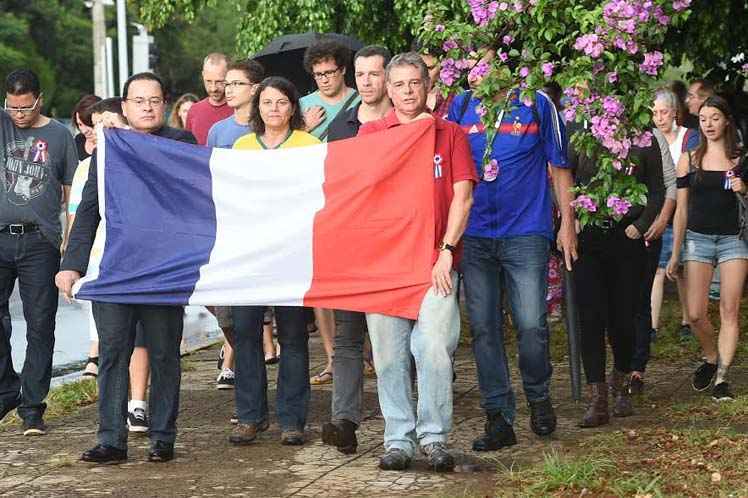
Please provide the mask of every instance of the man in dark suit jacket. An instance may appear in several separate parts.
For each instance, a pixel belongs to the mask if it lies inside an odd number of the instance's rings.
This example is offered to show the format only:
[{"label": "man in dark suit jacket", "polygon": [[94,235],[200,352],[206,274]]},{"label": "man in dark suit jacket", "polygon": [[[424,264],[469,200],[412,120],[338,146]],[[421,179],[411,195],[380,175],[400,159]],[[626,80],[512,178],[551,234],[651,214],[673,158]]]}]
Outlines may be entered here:
[{"label": "man in dark suit jacket", "polygon": [[[99,418],[98,445],[82,454],[81,460],[96,463],[112,463],[127,460],[127,424],[128,366],[135,339],[134,323],[139,321],[143,325],[145,342],[152,370],[150,405],[151,416],[150,427],[151,449],[148,460],[156,463],[173,459],[181,373],[179,351],[183,328],[183,308],[179,306],[163,306],[93,302],[93,313],[99,336],[100,360],[98,380],[99,396]],[[151,73],[139,73],[129,78],[123,89],[123,114],[132,130],[190,143],[196,143],[194,136],[188,132],[164,126],[165,105],[163,84],[157,76]],[[67,250],[56,279],[57,287],[70,299],[73,284],[86,273],[91,250],[99,223],[97,170],[95,154],[70,236]],[[104,125],[111,127],[125,127],[119,120],[119,115],[104,113]]]}]

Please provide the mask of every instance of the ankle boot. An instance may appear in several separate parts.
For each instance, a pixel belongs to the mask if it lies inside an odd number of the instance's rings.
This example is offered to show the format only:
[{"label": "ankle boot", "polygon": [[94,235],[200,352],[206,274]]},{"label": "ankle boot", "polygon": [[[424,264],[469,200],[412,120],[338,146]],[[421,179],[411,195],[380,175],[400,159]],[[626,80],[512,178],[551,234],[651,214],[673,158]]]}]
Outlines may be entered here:
[{"label": "ankle boot", "polygon": [[589,385],[589,392],[590,400],[589,405],[579,425],[580,427],[585,428],[595,427],[609,423],[608,400],[608,387],[606,383],[601,383],[593,383]]},{"label": "ankle boot", "polygon": [[629,388],[630,376],[613,368],[611,376],[611,392],[614,402],[612,413],[616,417],[626,417],[633,414],[633,408]]}]

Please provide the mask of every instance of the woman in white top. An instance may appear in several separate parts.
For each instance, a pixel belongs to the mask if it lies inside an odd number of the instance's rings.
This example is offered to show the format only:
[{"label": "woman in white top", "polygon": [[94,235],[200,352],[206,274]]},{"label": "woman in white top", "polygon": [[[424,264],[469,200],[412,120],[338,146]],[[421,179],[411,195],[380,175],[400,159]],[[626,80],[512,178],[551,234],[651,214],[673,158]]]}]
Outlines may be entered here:
[{"label": "woman in white top", "polygon": [[[653,115],[653,121],[658,131],[662,134],[668,143],[673,163],[677,164],[682,152],[685,138],[688,129],[675,123],[678,107],[677,97],[670,90],[664,89],[657,91],[652,109]],[[672,253],[673,236],[672,219],[669,219],[667,226],[662,236],[663,243],[658,266],[651,292],[652,327],[655,331],[658,329],[665,277],[665,269]],[[681,337],[690,336],[690,328],[687,318],[685,284],[681,278],[676,278],[679,299],[681,304],[681,322],[680,333]],[[671,215],[675,207],[673,203]]]}]

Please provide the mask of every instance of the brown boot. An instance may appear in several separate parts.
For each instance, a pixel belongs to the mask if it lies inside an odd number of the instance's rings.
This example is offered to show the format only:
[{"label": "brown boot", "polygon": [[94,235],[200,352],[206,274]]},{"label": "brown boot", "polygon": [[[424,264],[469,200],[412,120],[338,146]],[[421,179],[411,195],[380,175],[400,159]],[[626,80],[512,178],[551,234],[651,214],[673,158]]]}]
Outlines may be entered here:
[{"label": "brown boot", "polygon": [[633,408],[629,388],[630,376],[613,368],[611,376],[611,392],[614,402],[612,413],[616,417],[626,417],[633,414]]},{"label": "brown boot", "polygon": [[589,392],[590,400],[589,405],[578,427],[589,428],[607,424],[609,422],[608,401],[608,388],[606,382],[589,384]]}]

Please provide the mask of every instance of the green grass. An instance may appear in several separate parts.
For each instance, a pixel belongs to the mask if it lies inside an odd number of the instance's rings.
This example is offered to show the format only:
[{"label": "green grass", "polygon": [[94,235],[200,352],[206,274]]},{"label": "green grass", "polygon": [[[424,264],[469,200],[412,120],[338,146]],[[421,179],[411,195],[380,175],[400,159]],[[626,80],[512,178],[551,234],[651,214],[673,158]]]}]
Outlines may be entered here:
[{"label": "green grass", "polygon": [[[82,379],[78,381],[65,384],[51,390],[46,400],[47,406],[45,413],[45,419],[50,420],[72,414],[82,407],[95,403],[97,399],[97,385],[95,379]],[[15,412],[6,416],[0,424],[0,430],[17,425],[20,421]]]},{"label": "green grass", "polygon": [[597,487],[597,483],[606,475],[616,467],[610,459],[594,456],[583,456],[570,454],[560,455],[555,449],[544,455],[543,461],[539,468],[529,472],[535,482],[526,488],[531,496],[544,495],[550,492],[571,489],[582,489],[588,487]]}]

